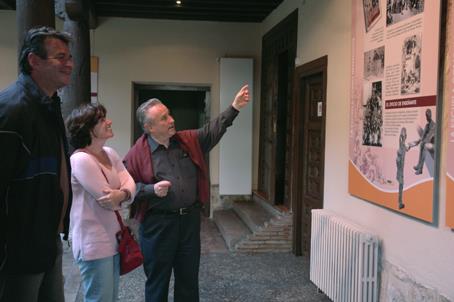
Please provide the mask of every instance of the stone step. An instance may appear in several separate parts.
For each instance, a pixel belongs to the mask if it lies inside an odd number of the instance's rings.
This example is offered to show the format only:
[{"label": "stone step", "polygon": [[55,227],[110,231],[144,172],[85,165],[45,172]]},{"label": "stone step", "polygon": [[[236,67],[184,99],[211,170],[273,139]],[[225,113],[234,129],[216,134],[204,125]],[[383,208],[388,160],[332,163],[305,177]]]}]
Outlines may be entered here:
[{"label": "stone step", "polygon": [[287,241],[283,241],[273,240],[271,241],[248,241],[242,242],[237,245],[237,247],[247,247],[266,246],[285,247],[290,248],[292,244]]},{"label": "stone step", "polygon": [[246,248],[238,247],[237,252],[248,253],[290,253],[291,251],[291,249],[287,248],[269,248],[261,246],[262,247],[256,248]]},{"label": "stone step", "polygon": [[291,240],[291,236],[287,235],[275,236],[269,237],[271,236],[262,236],[252,235],[247,237],[249,241],[284,241],[289,242],[287,241]]},{"label": "stone step", "polygon": [[230,250],[234,250],[235,245],[241,240],[247,237],[251,232],[248,227],[244,224],[234,211],[230,209],[224,210],[217,210],[213,212],[213,219],[225,241],[227,246]]},{"label": "stone step", "polygon": [[275,215],[271,213],[260,204],[252,200],[239,200],[233,202],[233,209],[241,219],[248,227],[252,232],[256,232],[262,229]]},{"label": "stone step", "polygon": [[273,252],[290,252],[292,247],[292,215],[287,212],[280,212],[274,207],[263,201],[254,199],[250,200],[240,200],[232,201],[232,210],[221,210],[213,212],[213,217],[229,249],[234,251],[250,253]]}]

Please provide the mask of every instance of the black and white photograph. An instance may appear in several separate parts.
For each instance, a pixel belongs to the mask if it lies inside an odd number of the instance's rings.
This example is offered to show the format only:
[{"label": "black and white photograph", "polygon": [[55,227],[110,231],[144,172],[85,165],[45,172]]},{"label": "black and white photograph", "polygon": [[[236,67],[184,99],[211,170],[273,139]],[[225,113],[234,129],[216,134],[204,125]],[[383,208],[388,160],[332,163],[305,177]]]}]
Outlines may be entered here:
[{"label": "black and white photograph", "polygon": [[379,18],[380,14],[380,9],[379,0],[363,0],[364,17],[365,21],[365,27],[367,33],[373,26]]},{"label": "black and white photograph", "polygon": [[383,117],[382,94],[382,81],[372,82],[369,86],[368,84],[369,90],[364,90],[365,96],[365,101],[363,104],[363,126],[362,145],[382,147],[382,135]]},{"label": "black and white photograph", "polygon": [[387,0],[386,21],[387,26],[397,23],[418,14],[422,13],[424,10],[424,0]]},{"label": "black and white photograph", "polygon": [[404,95],[412,94],[420,92],[421,80],[421,42],[422,40],[420,35],[412,35],[406,38],[405,38],[402,46],[401,79],[401,94]]},{"label": "black and white photograph", "polygon": [[381,47],[370,50],[364,53],[364,79],[369,80],[375,78],[383,78],[384,74],[385,52],[385,47],[381,45]]}]

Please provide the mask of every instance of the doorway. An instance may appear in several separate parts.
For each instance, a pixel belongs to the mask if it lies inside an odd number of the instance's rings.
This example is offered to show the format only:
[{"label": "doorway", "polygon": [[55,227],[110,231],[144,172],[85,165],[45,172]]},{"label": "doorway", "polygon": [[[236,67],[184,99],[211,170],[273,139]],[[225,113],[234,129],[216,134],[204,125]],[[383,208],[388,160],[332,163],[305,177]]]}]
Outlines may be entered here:
[{"label": "doorway", "polygon": [[289,168],[292,164],[290,160],[291,138],[292,102],[294,65],[296,55],[297,37],[298,10],[296,10],[265,34],[262,40],[262,56],[260,134],[258,189],[254,195],[283,211],[289,211],[291,205],[289,197]]},{"label": "doorway", "polygon": [[285,183],[287,160],[286,162],[287,142],[287,118],[288,112],[287,108],[288,104],[287,97],[288,99],[288,75],[289,71],[288,60],[288,51],[283,51],[278,58],[278,91],[276,121],[276,138],[275,167],[275,195],[274,199],[276,205],[282,205],[289,206],[288,200],[285,195],[286,191],[286,181]]},{"label": "doorway", "polygon": [[311,210],[323,208],[324,176],[325,135],[326,109],[327,61],[327,56],[318,59],[296,68],[294,80],[295,89],[294,94],[293,143],[293,165],[291,169],[292,177],[292,201],[294,217],[294,243],[293,250],[296,255],[310,256],[311,226]]},{"label": "doorway", "polygon": [[134,124],[133,131],[133,143],[143,132],[141,127],[137,122],[135,112],[140,105],[151,98],[157,98],[168,108],[175,121],[176,130],[196,129],[204,125],[209,119],[209,108],[210,88],[202,86],[188,86],[141,84],[133,83],[134,96],[133,113],[133,119]]}]

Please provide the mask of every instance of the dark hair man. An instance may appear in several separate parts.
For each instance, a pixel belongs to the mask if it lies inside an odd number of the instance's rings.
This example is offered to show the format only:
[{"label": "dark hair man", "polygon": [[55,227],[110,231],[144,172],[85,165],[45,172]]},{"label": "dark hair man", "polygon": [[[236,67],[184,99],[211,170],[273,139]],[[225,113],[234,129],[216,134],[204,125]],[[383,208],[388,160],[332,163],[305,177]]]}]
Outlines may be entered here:
[{"label": "dark hair man", "polygon": [[64,301],[62,266],[62,244],[59,234],[63,233],[67,236],[69,224],[69,213],[71,197],[70,172],[64,126],[60,108],[60,100],[55,91],[70,82],[73,63],[68,45],[70,41],[70,35],[47,27],[30,29],[25,36],[19,59],[20,74],[16,82],[0,92],[0,143],[2,150],[0,163],[0,301],[30,302],[41,301]]}]

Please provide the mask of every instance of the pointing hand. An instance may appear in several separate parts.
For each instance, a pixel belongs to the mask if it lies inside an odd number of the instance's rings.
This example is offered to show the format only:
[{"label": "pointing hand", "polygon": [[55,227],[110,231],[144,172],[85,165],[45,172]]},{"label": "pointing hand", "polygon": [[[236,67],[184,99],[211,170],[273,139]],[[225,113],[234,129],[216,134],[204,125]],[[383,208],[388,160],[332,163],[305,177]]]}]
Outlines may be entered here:
[{"label": "pointing hand", "polygon": [[235,109],[239,111],[242,108],[249,102],[249,89],[247,83],[246,85],[242,87],[238,93],[237,93],[233,102],[232,105]]}]

